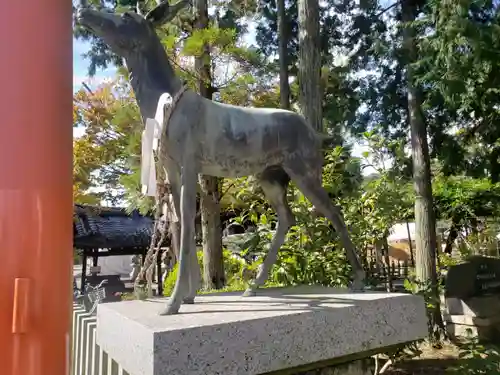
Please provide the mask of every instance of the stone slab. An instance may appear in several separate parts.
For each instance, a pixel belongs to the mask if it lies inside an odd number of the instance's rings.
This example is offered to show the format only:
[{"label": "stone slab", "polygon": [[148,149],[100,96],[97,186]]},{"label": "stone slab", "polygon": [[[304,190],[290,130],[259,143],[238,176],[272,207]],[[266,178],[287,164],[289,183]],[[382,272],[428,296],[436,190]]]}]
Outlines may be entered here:
[{"label": "stone slab", "polygon": [[499,343],[500,333],[500,326],[483,326],[471,325],[455,323],[447,322],[446,325],[446,330],[448,334],[451,338],[464,338],[475,337],[481,340],[491,341]]},{"label": "stone slab", "polygon": [[500,315],[500,295],[494,295],[492,296],[487,296],[477,297],[465,300],[458,298],[442,298],[443,305],[447,313],[451,315],[465,315],[475,317],[481,317],[485,318]]},{"label": "stone slab", "polygon": [[349,356],[361,352],[367,352],[423,338],[427,336],[427,321],[423,297],[406,294],[373,292],[353,293],[340,289],[311,286],[304,287],[264,289],[255,297],[241,297],[241,293],[225,293],[198,297],[194,305],[182,305],[180,314],[172,316],[159,316],[158,312],[163,308],[166,299],[140,300],[103,304],[98,307],[97,343],[131,375],[237,375],[241,374],[256,375]]},{"label": "stone slab", "polygon": [[493,317],[483,318],[465,315],[452,315],[444,314],[443,317],[446,322],[470,326],[487,327],[491,326],[500,325],[500,315]]}]

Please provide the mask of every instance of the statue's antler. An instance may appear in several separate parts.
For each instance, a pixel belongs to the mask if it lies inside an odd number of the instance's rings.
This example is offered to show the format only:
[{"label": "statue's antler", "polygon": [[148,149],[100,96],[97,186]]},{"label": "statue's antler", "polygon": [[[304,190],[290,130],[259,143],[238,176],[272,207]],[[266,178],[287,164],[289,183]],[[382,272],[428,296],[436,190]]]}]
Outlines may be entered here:
[{"label": "statue's antler", "polygon": [[142,16],[144,16],[144,14],[143,14],[141,9],[140,6],[142,2],[143,1],[137,1],[136,6],[136,13]]},{"label": "statue's antler", "polygon": [[91,0],[90,5],[88,0],[78,0],[78,7],[81,9],[85,8],[89,8],[92,5],[99,9],[103,9],[107,7],[105,5],[104,2],[106,1],[102,0],[96,1],[92,1]]},{"label": "statue's antler", "polygon": [[145,18],[151,22],[155,26],[159,26],[168,22],[172,20],[177,14],[181,9],[191,4],[191,0],[181,0],[177,3],[171,6],[169,4],[168,0],[157,0],[157,6],[149,12],[147,13]]}]

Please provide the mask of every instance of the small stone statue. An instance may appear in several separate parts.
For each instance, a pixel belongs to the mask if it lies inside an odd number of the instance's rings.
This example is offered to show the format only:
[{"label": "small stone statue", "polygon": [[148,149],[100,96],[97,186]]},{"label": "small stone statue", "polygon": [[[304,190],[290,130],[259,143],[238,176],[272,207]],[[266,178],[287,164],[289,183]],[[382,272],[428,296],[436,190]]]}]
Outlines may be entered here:
[{"label": "small stone statue", "polygon": [[132,255],[131,264],[132,270],[129,275],[132,282],[134,282],[136,279],[140,271],[141,267],[141,255],[134,255],[133,257]]}]

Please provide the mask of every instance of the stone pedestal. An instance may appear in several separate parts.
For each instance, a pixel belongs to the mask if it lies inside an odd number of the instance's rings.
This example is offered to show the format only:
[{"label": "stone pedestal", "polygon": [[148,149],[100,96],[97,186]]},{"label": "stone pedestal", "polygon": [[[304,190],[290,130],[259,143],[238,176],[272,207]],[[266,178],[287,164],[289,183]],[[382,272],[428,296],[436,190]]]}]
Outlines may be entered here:
[{"label": "stone pedestal", "polygon": [[324,374],[335,374],[334,366],[349,367],[348,363],[353,363],[389,348],[423,338],[427,335],[427,321],[423,297],[405,294],[387,293],[350,293],[344,290],[312,286],[306,287],[267,289],[260,291],[257,297],[241,297],[241,293],[226,293],[197,297],[195,305],[182,305],[180,314],[172,316],[159,316],[158,312],[164,307],[165,299],[125,301],[100,305],[98,309],[97,342],[103,350],[131,375],[183,375],[296,374],[323,374],[321,368],[332,368]]},{"label": "stone pedestal", "polygon": [[443,298],[443,305],[444,309],[443,314],[449,336],[456,338],[467,337],[470,333],[474,337],[484,340],[491,341],[498,341],[500,338],[500,295],[495,295],[491,296],[484,296],[476,297],[464,300],[459,298]]}]

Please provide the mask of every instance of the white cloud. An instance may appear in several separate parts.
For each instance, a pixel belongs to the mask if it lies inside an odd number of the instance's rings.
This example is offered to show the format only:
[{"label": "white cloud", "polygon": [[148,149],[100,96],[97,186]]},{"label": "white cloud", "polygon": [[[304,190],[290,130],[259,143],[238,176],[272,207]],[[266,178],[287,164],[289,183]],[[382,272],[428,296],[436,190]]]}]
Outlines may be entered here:
[{"label": "white cloud", "polygon": [[85,128],[83,126],[73,127],[73,138],[75,139],[80,137],[84,134]]}]

